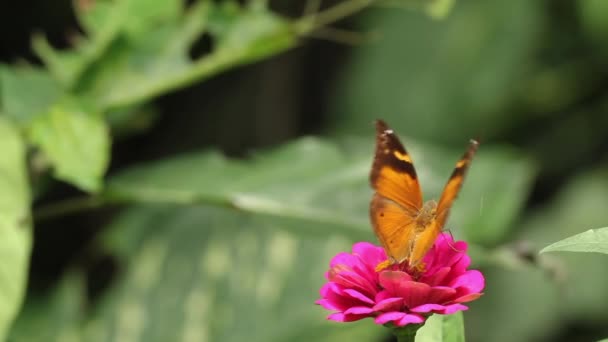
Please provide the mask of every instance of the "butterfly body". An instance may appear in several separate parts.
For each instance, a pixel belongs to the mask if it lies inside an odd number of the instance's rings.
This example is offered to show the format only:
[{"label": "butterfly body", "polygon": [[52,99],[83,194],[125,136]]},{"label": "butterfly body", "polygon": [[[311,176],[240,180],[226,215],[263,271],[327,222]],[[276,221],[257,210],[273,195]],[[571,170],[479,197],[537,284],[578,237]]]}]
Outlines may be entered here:
[{"label": "butterfly body", "polygon": [[449,214],[449,210],[461,187],[466,171],[477,148],[478,143],[472,140],[468,150],[458,162],[438,202],[431,200],[423,203],[422,194],[414,166],[411,158],[393,131],[383,121],[376,121],[376,151],[370,177],[370,183],[376,191],[372,198],[370,206],[370,216],[375,233],[383,246],[389,258],[389,264],[400,264],[407,261],[407,267],[416,267],[434,243],[436,238],[440,234]]}]

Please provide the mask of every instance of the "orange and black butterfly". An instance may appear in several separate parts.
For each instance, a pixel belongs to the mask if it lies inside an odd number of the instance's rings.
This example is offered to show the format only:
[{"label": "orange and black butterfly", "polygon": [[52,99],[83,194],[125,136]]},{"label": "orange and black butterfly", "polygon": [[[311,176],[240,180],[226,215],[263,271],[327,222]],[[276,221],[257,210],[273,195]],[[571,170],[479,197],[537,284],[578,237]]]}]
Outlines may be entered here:
[{"label": "orange and black butterfly", "polygon": [[434,243],[446,222],[450,209],[462,185],[465,174],[478,147],[478,141],[471,140],[469,148],[458,162],[448,181],[438,202],[431,200],[423,204],[423,198],[416,172],[411,158],[393,131],[385,122],[378,120],[376,124],[376,150],[370,177],[371,185],[376,191],[372,198],[370,206],[370,215],[374,231],[390,259],[385,263],[378,265],[378,270],[393,264],[399,264],[405,261],[410,268],[418,266],[421,260]]}]

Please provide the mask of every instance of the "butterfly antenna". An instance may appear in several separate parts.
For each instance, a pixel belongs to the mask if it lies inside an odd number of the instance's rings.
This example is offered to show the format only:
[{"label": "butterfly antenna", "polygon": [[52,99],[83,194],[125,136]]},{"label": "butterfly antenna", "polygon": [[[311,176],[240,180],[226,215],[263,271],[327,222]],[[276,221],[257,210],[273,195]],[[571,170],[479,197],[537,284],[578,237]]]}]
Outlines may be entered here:
[{"label": "butterfly antenna", "polygon": [[445,230],[448,232],[451,238],[451,241],[447,241],[448,243],[448,244],[452,250],[458,253],[462,253],[466,251],[462,250],[460,250],[455,247],[452,243],[453,240],[454,242],[454,237],[450,229]]}]

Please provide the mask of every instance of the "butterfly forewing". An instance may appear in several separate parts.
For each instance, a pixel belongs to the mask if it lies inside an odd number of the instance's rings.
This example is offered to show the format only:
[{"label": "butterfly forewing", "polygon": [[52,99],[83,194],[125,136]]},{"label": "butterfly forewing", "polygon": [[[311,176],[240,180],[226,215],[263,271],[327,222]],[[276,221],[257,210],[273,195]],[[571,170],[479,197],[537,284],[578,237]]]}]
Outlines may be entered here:
[{"label": "butterfly forewing", "polygon": [[416,214],[422,206],[422,195],[415,170],[411,158],[392,130],[383,121],[379,120],[376,123],[376,147],[374,160],[370,176],[370,181],[372,186],[378,194],[401,205],[404,209]]},{"label": "butterfly forewing", "polygon": [[400,262],[408,258],[415,240],[415,218],[418,214],[422,205],[422,195],[414,167],[411,158],[392,130],[383,121],[379,120],[376,123],[376,147],[374,160],[370,176],[370,183],[376,191],[370,206],[370,215],[374,231],[391,260],[395,262]]},{"label": "butterfly forewing", "polygon": [[449,211],[461,188],[467,171],[471,163],[473,157],[477,150],[479,144],[476,140],[471,140],[469,147],[465,153],[457,163],[443,191],[437,206],[437,222],[440,231],[442,229],[448,217]]}]

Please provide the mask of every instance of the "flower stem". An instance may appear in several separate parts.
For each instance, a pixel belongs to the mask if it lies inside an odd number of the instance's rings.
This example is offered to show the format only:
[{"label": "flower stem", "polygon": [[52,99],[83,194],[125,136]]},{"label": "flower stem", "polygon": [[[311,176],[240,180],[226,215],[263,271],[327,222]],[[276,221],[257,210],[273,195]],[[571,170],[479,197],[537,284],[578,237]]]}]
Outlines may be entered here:
[{"label": "flower stem", "polygon": [[411,324],[409,325],[404,327],[398,328],[400,327],[394,327],[392,328],[393,334],[397,337],[397,341],[400,342],[415,342],[415,338],[417,331],[422,325],[416,324]]}]

